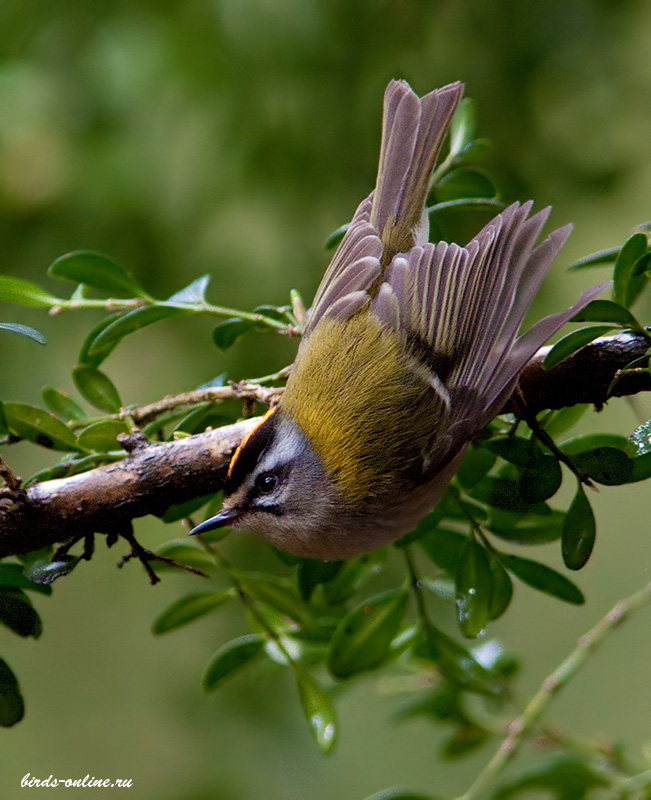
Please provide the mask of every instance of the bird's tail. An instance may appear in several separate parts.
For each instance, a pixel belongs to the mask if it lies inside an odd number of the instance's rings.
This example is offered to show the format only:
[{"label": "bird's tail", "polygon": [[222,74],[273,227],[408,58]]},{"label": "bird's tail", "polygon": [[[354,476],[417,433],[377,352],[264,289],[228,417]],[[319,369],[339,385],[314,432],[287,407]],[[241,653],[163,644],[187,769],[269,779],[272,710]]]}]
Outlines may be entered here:
[{"label": "bird's tail", "polygon": [[381,148],[377,180],[373,200],[370,221],[378,232],[384,246],[382,262],[386,266],[397,253],[405,252],[415,245],[427,243],[429,226],[424,208],[432,171],[446,131],[463,92],[463,84],[457,82],[431,92],[420,98],[414,93],[405,81],[390,81],[385,93]]}]

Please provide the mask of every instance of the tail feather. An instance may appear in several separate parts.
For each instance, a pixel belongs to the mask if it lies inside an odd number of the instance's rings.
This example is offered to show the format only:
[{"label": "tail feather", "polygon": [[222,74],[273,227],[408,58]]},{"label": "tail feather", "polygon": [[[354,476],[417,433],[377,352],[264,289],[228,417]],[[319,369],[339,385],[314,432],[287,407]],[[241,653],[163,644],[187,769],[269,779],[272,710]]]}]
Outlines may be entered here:
[{"label": "tail feather", "polygon": [[405,82],[391,81],[385,93],[382,140],[377,180],[370,220],[378,232],[384,246],[383,263],[385,267],[396,254],[407,250],[415,244],[424,244],[428,238],[428,223],[424,208],[434,164],[449,123],[463,92],[463,84],[454,83],[419,98]]}]

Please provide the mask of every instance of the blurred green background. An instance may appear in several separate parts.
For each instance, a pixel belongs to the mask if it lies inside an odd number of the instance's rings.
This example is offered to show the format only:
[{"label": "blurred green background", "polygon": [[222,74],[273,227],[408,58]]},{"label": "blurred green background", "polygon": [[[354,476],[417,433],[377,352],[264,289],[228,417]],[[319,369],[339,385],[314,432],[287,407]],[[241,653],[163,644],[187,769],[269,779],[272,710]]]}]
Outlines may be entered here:
[{"label": "blurred green background", "polygon": [[[586,253],[622,243],[635,225],[648,220],[651,195],[651,69],[651,5],[575,0],[469,2],[420,0],[235,0],[95,3],[76,0],[4,0],[0,5],[0,270],[61,290],[43,275],[48,264],[68,249],[103,249],[132,271],[154,295],[166,296],[205,272],[213,274],[211,300],[238,308],[286,301],[293,286],[309,301],[328,261],[321,244],[372,188],[377,161],[382,94],[389,78],[404,77],[421,93],[460,78],[477,104],[480,134],[495,140],[491,166],[506,198],[554,204],[553,224],[575,223],[575,231],[541,294],[536,314],[567,304],[588,281],[607,276],[604,270],[568,276],[563,267]],[[240,612],[228,610],[161,638],[150,636],[151,621],[179,594],[197,586],[197,578],[168,574],[152,589],[137,564],[116,571],[121,543],[55,585],[53,598],[36,598],[45,633],[37,643],[0,632],[1,652],[18,675],[26,697],[28,715],[15,729],[0,730],[0,793],[3,798],[21,797],[20,780],[28,772],[35,776],[133,778],[133,797],[198,800],[361,798],[395,783],[439,795],[461,792],[491,751],[485,748],[472,759],[443,764],[436,757],[440,733],[423,719],[396,726],[390,719],[400,704],[385,682],[347,686],[336,698],[343,733],[333,756],[320,756],[303,720],[290,676],[272,666],[248,672],[206,699],[199,683],[204,664],[222,642],[244,631]],[[577,581],[590,599],[584,608],[569,607],[519,586],[513,608],[488,632],[525,658],[521,698],[526,698],[588,628],[620,597],[650,580],[648,487],[608,488],[593,497],[600,529],[596,553]],[[225,370],[234,378],[270,372],[291,361],[295,344],[255,334],[224,355],[210,343],[211,320],[164,322],[126,340],[105,365],[127,403],[142,403],[195,387]],[[621,740],[636,754],[649,731],[649,614],[621,629],[553,707],[554,722],[577,735]],[[49,338],[46,350],[11,334],[3,338],[0,399],[39,403],[43,384],[74,392],[69,375],[81,342],[96,318],[89,312],[60,317],[3,305],[2,320],[33,324]],[[621,401],[584,425],[627,433],[651,413],[642,399],[635,404]],[[266,565],[269,557],[260,544],[245,536],[224,546],[241,566]],[[4,453],[22,475],[44,467],[42,451],[22,444]],[[136,529],[147,546],[184,533],[144,519]],[[561,565],[557,545],[536,549],[555,566]],[[452,631],[452,612],[441,605],[441,620]],[[49,789],[48,797],[64,797],[66,789]]]}]

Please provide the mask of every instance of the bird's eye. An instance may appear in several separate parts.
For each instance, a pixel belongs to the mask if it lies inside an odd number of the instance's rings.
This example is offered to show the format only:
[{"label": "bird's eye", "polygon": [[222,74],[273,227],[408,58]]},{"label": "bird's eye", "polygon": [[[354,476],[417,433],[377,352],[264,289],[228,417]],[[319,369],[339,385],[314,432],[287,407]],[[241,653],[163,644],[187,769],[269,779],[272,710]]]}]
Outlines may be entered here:
[{"label": "bird's eye", "polygon": [[272,473],[264,473],[259,475],[256,481],[256,487],[261,494],[269,494],[275,489],[278,483],[278,477]]}]

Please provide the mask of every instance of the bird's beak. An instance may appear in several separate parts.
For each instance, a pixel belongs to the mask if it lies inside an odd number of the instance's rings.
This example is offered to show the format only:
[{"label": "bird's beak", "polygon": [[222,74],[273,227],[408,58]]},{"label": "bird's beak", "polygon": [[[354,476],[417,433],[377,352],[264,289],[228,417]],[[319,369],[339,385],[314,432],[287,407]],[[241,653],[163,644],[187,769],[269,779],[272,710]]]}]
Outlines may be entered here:
[{"label": "bird's beak", "polygon": [[218,514],[206,520],[195,527],[191,530],[189,535],[195,535],[232,524],[237,519],[238,513],[233,509],[227,508],[223,508]]}]

